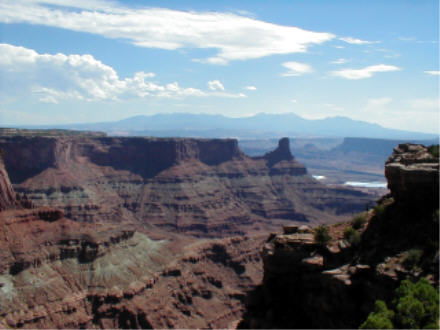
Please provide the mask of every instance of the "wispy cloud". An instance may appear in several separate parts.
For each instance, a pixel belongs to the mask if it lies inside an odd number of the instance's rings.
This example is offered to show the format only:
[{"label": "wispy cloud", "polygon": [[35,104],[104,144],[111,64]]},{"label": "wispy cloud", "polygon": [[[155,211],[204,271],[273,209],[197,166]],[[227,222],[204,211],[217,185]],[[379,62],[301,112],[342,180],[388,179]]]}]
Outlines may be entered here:
[{"label": "wispy cloud", "polygon": [[232,13],[182,11],[159,8],[133,9],[114,2],[92,0],[88,1],[82,0],[16,0],[0,2],[0,23],[25,23],[42,25],[95,34],[108,38],[126,40],[138,47],[155,48],[170,50],[185,48],[215,49],[219,52],[213,56],[198,61],[213,64],[226,64],[231,61],[254,59],[277,54],[288,54],[302,52],[306,52],[308,47],[315,44],[320,44],[333,39],[334,35],[330,33],[309,31],[296,27],[273,24],[245,16]]},{"label": "wispy cloud", "polygon": [[440,75],[440,71],[438,70],[432,70],[430,71],[424,71],[424,73],[431,75]]},{"label": "wispy cloud", "polygon": [[369,98],[366,106],[367,108],[380,107],[386,106],[392,102],[392,98],[388,97],[382,97],[378,98]]},{"label": "wispy cloud", "polygon": [[355,80],[361,79],[370,78],[376,73],[381,72],[385,72],[398,71],[402,69],[393,65],[377,64],[379,65],[374,65],[359,69],[346,69],[334,71],[332,73],[333,76],[341,77],[346,79]]},{"label": "wispy cloud", "polygon": [[222,83],[218,80],[208,81],[208,86],[210,90],[225,90],[225,89]]},{"label": "wispy cloud", "polygon": [[406,42],[413,42],[421,44],[435,44],[439,42],[436,40],[420,40],[415,37],[409,36],[411,37],[401,36],[397,38],[398,40]]},{"label": "wispy cloud", "polygon": [[247,90],[254,91],[258,89],[254,86],[246,86],[245,89]]},{"label": "wispy cloud", "polygon": [[344,64],[348,62],[348,59],[342,58],[340,58],[336,60],[331,62],[333,64]]},{"label": "wispy cloud", "polygon": [[380,43],[380,41],[371,41],[363,40],[351,37],[342,37],[338,39],[340,40],[350,44],[358,45],[371,44]]},{"label": "wispy cloud", "polygon": [[282,64],[284,67],[288,69],[289,70],[281,75],[283,76],[298,76],[309,73],[313,72],[313,70],[311,66],[305,63],[290,61],[291,62],[286,62]]},{"label": "wispy cloud", "polygon": [[410,104],[412,108],[419,109],[423,109],[427,110],[432,109],[439,109],[440,107],[440,102],[438,98],[420,98],[418,99],[414,99],[409,101]]},{"label": "wispy cloud", "polygon": [[137,72],[131,77],[121,79],[113,68],[96,59],[90,55],[40,54],[31,49],[5,44],[0,44],[0,74],[4,88],[0,92],[4,95],[11,95],[17,93],[27,93],[37,98],[40,102],[51,103],[57,103],[62,100],[101,101],[151,97],[160,98],[206,97],[210,96],[241,98],[247,96],[242,93],[233,93],[225,92],[222,84],[217,80],[207,83],[210,90],[206,91],[190,87],[182,87],[176,82],[161,84],[150,80],[155,77],[155,73]]}]

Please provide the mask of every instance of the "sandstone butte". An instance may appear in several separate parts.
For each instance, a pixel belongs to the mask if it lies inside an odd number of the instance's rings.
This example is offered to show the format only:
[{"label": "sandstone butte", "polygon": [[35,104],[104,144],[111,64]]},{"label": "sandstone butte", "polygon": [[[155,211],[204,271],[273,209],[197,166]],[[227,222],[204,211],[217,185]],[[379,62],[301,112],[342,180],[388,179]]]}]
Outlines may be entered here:
[{"label": "sandstone butte", "polygon": [[291,156],[287,139],[281,139],[277,149],[261,157],[250,158],[240,151],[235,140],[159,139],[76,136],[16,136],[0,138],[6,170],[2,159],[0,168],[0,327],[49,328],[171,328],[230,327],[237,323],[243,313],[245,294],[262,280],[260,246],[269,231],[282,225],[298,223],[303,224],[333,223],[363,209],[370,199],[368,195],[347,189],[326,187],[307,174],[307,170]]},{"label": "sandstone butte", "polygon": [[[325,246],[318,245],[315,241],[310,229],[293,226],[285,226],[282,234],[271,234],[262,246],[262,255],[264,272],[263,283],[248,294],[246,311],[238,327],[247,328],[358,328],[372,310],[377,299],[384,300],[390,307],[395,296],[394,292],[401,280],[409,278],[415,281],[426,276],[437,289],[439,285],[439,220],[438,216],[439,204],[439,159],[428,152],[427,148],[421,145],[409,144],[400,144],[386,162],[385,173],[391,193],[378,201],[378,206],[364,213],[366,224],[357,230],[361,239],[355,244],[344,239],[344,232],[351,223],[339,223],[330,227],[331,241]],[[405,265],[405,257],[415,249],[422,252],[416,268],[410,268]]]}]

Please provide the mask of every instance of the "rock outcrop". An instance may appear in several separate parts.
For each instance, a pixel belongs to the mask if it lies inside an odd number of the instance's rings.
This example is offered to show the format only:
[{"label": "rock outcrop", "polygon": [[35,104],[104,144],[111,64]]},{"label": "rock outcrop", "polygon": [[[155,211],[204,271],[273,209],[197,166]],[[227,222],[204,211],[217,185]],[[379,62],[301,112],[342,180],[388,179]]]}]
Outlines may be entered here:
[{"label": "rock outcrop", "polygon": [[431,209],[439,201],[439,160],[429,152],[425,146],[414,144],[399,144],[387,161],[385,167],[385,174],[388,180],[388,186],[394,198],[403,202],[418,205],[427,205],[432,204]]},{"label": "rock outcrop", "polygon": [[[329,227],[332,240],[324,246],[316,243],[312,232],[293,226],[285,226],[283,234],[271,234],[264,245],[261,253],[264,267],[264,278],[261,285],[247,295],[247,309],[243,319],[239,325],[240,328],[358,328],[372,310],[377,298],[391,304],[394,290],[402,279],[411,278],[428,277],[437,287],[439,279],[438,257],[439,242],[438,211],[439,207],[438,194],[438,160],[427,153],[425,147],[406,144],[398,147],[385,166],[391,194],[378,201],[378,206],[362,215],[366,222],[365,226],[357,230],[352,228],[359,237],[358,241],[344,239],[344,234],[351,223],[341,223]],[[410,251],[418,251],[419,258],[414,265],[408,266],[408,257]],[[414,194],[422,194],[421,198]],[[433,189],[437,185],[437,192]]]},{"label": "rock outcrop", "polygon": [[262,157],[251,158],[242,153],[234,140],[123,138],[76,136],[40,137],[0,137],[0,145],[5,151],[5,162],[16,191],[24,193],[37,205],[48,205],[63,209],[67,217],[80,222],[110,222],[140,224],[178,233],[209,237],[244,233],[248,231],[274,228],[286,221],[295,221],[315,223],[322,221],[335,222],[342,217],[364,209],[371,197],[349,189],[330,188],[313,179],[302,165],[295,161],[289,150],[288,139],[281,139],[277,149]]},{"label": "rock outcrop", "polygon": [[10,183],[9,177],[4,166],[3,160],[1,156],[2,152],[0,148],[0,211],[2,211],[12,207],[15,205],[15,195],[11,184]]}]

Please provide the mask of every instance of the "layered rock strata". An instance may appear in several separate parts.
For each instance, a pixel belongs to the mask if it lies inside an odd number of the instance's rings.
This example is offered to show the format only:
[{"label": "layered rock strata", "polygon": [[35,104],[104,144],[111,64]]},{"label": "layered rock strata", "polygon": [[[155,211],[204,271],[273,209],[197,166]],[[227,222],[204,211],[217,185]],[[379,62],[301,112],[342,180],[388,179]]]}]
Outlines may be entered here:
[{"label": "layered rock strata", "polygon": [[0,137],[0,145],[5,151],[5,162],[16,191],[27,194],[36,205],[49,205],[63,209],[67,217],[82,222],[122,222],[140,224],[178,233],[209,237],[238,234],[274,224],[278,226],[284,221],[304,221],[314,223],[322,221],[334,222],[342,216],[364,209],[370,198],[365,194],[347,189],[328,188],[312,178],[302,165],[295,161],[289,150],[288,139],[282,139],[277,149],[263,157],[249,158],[240,151],[235,140],[169,139],[85,137],[62,137]]},{"label": "layered rock strata", "polygon": [[260,280],[258,245],[261,238],[238,237],[219,240],[181,241],[152,240],[146,234],[121,225],[79,223],[65,218],[63,212],[54,208],[44,207],[25,208],[16,200],[6,172],[0,179],[0,187],[7,187],[0,196],[0,200],[5,208],[0,213],[0,328],[196,328],[207,327],[226,328],[242,316],[244,292]]}]

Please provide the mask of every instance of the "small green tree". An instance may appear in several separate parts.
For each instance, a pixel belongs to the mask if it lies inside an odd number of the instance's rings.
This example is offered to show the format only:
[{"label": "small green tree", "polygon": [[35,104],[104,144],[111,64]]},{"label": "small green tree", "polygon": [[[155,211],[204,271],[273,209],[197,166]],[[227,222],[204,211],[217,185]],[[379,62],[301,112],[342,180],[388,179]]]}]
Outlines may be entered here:
[{"label": "small green tree", "polygon": [[375,307],[373,312],[369,314],[369,315],[365,322],[361,324],[360,329],[393,329],[393,324],[391,320],[394,316],[394,312],[388,308],[385,302],[378,299],[375,303]]},{"label": "small green tree", "polygon": [[430,329],[434,328],[438,330],[439,308],[439,295],[435,288],[423,277],[415,284],[408,280],[403,280],[400,285],[395,291],[396,295],[392,305],[394,306],[393,310],[389,310],[384,302],[379,300],[376,303],[374,311],[368,315],[367,320],[359,327],[363,329],[369,328],[376,329],[397,327],[395,328]]},{"label": "small green tree", "polygon": [[314,237],[315,243],[316,243],[323,246],[327,245],[331,238],[328,227],[324,225],[320,225],[314,229]]}]

